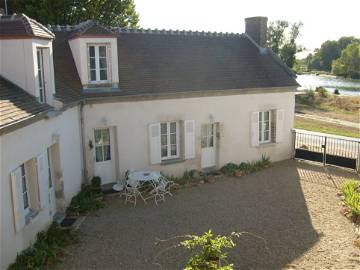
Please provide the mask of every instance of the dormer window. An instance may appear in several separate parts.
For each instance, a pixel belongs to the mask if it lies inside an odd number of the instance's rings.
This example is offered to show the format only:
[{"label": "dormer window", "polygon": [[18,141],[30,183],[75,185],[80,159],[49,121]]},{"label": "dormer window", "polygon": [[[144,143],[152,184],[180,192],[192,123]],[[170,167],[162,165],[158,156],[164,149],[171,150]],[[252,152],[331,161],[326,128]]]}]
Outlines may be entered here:
[{"label": "dormer window", "polygon": [[37,48],[37,58],[38,76],[38,82],[39,96],[39,100],[41,103],[45,103],[46,101],[46,92],[44,74],[44,48]]},{"label": "dormer window", "polygon": [[109,59],[108,55],[109,45],[107,44],[89,44],[88,47],[88,55],[89,77],[89,82],[92,83],[105,83],[109,81]]}]

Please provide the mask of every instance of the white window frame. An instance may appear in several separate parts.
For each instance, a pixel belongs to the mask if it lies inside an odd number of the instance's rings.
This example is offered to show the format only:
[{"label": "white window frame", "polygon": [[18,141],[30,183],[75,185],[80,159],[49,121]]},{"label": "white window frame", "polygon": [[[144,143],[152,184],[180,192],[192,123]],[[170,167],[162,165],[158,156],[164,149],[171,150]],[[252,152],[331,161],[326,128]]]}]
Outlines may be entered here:
[{"label": "white window frame", "polygon": [[[259,143],[262,144],[271,142],[271,114],[272,116],[271,110],[266,110],[268,111],[260,111],[259,114]],[[264,121],[265,117],[264,117],[267,112],[269,115],[269,116],[268,120]],[[267,141],[265,138],[265,132],[269,132],[269,135]],[[266,128],[266,122],[268,122],[268,131]]]},{"label": "white window frame", "polygon": [[[112,160],[112,156],[111,141],[111,133],[110,128],[97,128],[95,129],[94,130],[94,138],[95,162],[98,163],[108,162]],[[100,130],[101,134],[102,143],[101,143],[97,145],[96,143],[95,132]],[[101,147],[102,155],[102,160],[97,161],[96,154],[96,147]],[[106,130],[107,130],[109,134],[109,143],[104,143],[103,136],[103,131]],[[110,159],[105,160],[105,150],[104,152],[105,147],[109,147],[110,149]]]},{"label": "white window frame", "polygon": [[38,47],[36,48],[37,62],[38,79],[39,99],[40,103],[45,103],[46,101],[46,89],[45,82],[44,59],[44,50],[47,49],[42,47]]},{"label": "white window frame", "polygon": [[[26,172],[25,164],[21,164],[20,166],[21,174],[22,192],[22,197],[24,205],[24,214],[25,216],[29,214],[30,212],[30,199],[29,188],[29,184],[27,179]],[[25,199],[26,197],[26,201]]]},{"label": "white window frame", "polygon": [[[161,122],[160,125],[160,152],[161,160],[167,160],[172,159],[179,158],[179,151],[180,147],[179,146],[179,130],[180,132],[179,126],[179,122],[175,121],[172,121],[168,122]],[[170,132],[170,127],[171,123],[175,123],[176,125],[175,135],[176,137],[176,155],[171,155],[171,146],[170,135],[173,134],[175,134]],[[163,145],[161,139],[161,138],[163,135],[167,135],[167,145],[166,143],[167,150],[167,154],[166,156],[162,156],[162,149]],[[162,131],[161,126],[163,125],[166,124],[167,126],[166,134],[163,134]]]},{"label": "white window frame", "polygon": [[[87,46],[87,53],[88,73],[88,80],[90,84],[107,83],[110,81],[110,66],[111,68],[110,59],[110,44],[106,43],[88,43]],[[100,77],[100,63],[99,48],[101,47],[105,47],[106,55],[106,71],[107,79],[105,80],[101,80]],[[94,47],[95,54],[94,59],[95,57],[95,69],[91,69],[90,64],[90,47]],[[94,80],[91,79],[91,70],[95,70],[95,75],[96,79]],[[104,68],[101,69],[104,70]]]}]

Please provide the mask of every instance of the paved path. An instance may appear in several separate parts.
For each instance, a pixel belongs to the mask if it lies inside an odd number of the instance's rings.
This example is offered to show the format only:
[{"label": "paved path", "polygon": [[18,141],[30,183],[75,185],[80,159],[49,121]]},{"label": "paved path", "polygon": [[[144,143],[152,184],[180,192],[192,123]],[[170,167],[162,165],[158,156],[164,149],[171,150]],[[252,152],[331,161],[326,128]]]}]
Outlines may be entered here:
[{"label": "paved path", "polygon": [[235,269],[360,269],[360,252],[352,245],[355,235],[349,221],[339,214],[339,200],[336,195],[336,187],[346,179],[356,177],[350,172],[317,166],[295,161],[285,161],[273,165],[269,168],[257,173],[241,178],[222,178],[211,184],[205,184],[195,187],[182,189],[157,207],[151,204],[145,205],[139,204],[136,208],[123,204],[123,200],[117,197],[107,198],[107,207],[87,219],[79,229],[83,235],[81,243],[68,248],[63,262],[57,269],[182,269],[187,255],[182,249],[171,249],[164,252],[169,247],[176,244],[177,240],[162,242],[156,246],[156,239],[168,239],[176,236],[204,232],[211,228],[215,233],[228,234],[234,231],[245,231],[262,237],[265,241],[249,235],[242,236],[237,242],[237,247],[229,252],[230,259],[235,265]]}]

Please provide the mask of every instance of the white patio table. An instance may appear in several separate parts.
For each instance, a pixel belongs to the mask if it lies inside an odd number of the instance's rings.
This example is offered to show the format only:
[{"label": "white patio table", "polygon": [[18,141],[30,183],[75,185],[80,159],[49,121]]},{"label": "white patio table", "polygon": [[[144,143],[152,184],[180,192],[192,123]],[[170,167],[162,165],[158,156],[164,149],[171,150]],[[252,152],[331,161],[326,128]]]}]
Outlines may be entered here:
[{"label": "white patio table", "polygon": [[129,173],[127,181],[127,184],[133,187],[138,186],[136,185],[142,184],[148,182],[152,183],[151,182],[155,183],[158,182],[161,177],[161,173],[158,171],[133,171]]}]

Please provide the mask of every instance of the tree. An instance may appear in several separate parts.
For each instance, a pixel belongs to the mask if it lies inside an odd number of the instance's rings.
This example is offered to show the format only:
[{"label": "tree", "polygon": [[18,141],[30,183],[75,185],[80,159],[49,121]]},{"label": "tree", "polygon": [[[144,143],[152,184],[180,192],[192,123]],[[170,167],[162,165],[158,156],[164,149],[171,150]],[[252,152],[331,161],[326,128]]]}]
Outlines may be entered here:
[{"label": "tree", "polygon": [[337,75],[341,75],[346,76],[353,78],[360,78],[360,43],[352,43],[347,46],[341,53],[341,57],[334,61],[333,60],[332,68],[332,72]]},{"label": "tree", "polygon": [[9,9],[10,13],[23,13],[45,25],[50,24],[71,25],[76,24],[89,19],[93,19],[107,26],[115,26],[127,28],[138,28],[139,16],[135,9],[134,0],[13,0],[9,2]]},{"label": "tree", "polygon": [[268,29],[267,36],[267,43],[270,48],[289,66],[287,67],[293,68],[296,58],[296,53],[302,51],[303,47],[297,44],[296,40],[299,36],[301,27],[303,26],[303,22],[296,22],[292,24],[286,21],[282,20],[277,20],[279,21],[270,22]]},{"label": "tree", "polygon": [[348,45],[360,41],[356,38],[351,36],[349,37],[341,37],[339,40],[335,41],[328,40],[323,43],[319,49],[315,49],[314,54],[308,56],[308,69],[313,70],[321,70],[330,72],[332,69],[332,65],[333,61],[337,59],[341,56],[342,50],[346,48]]}]

